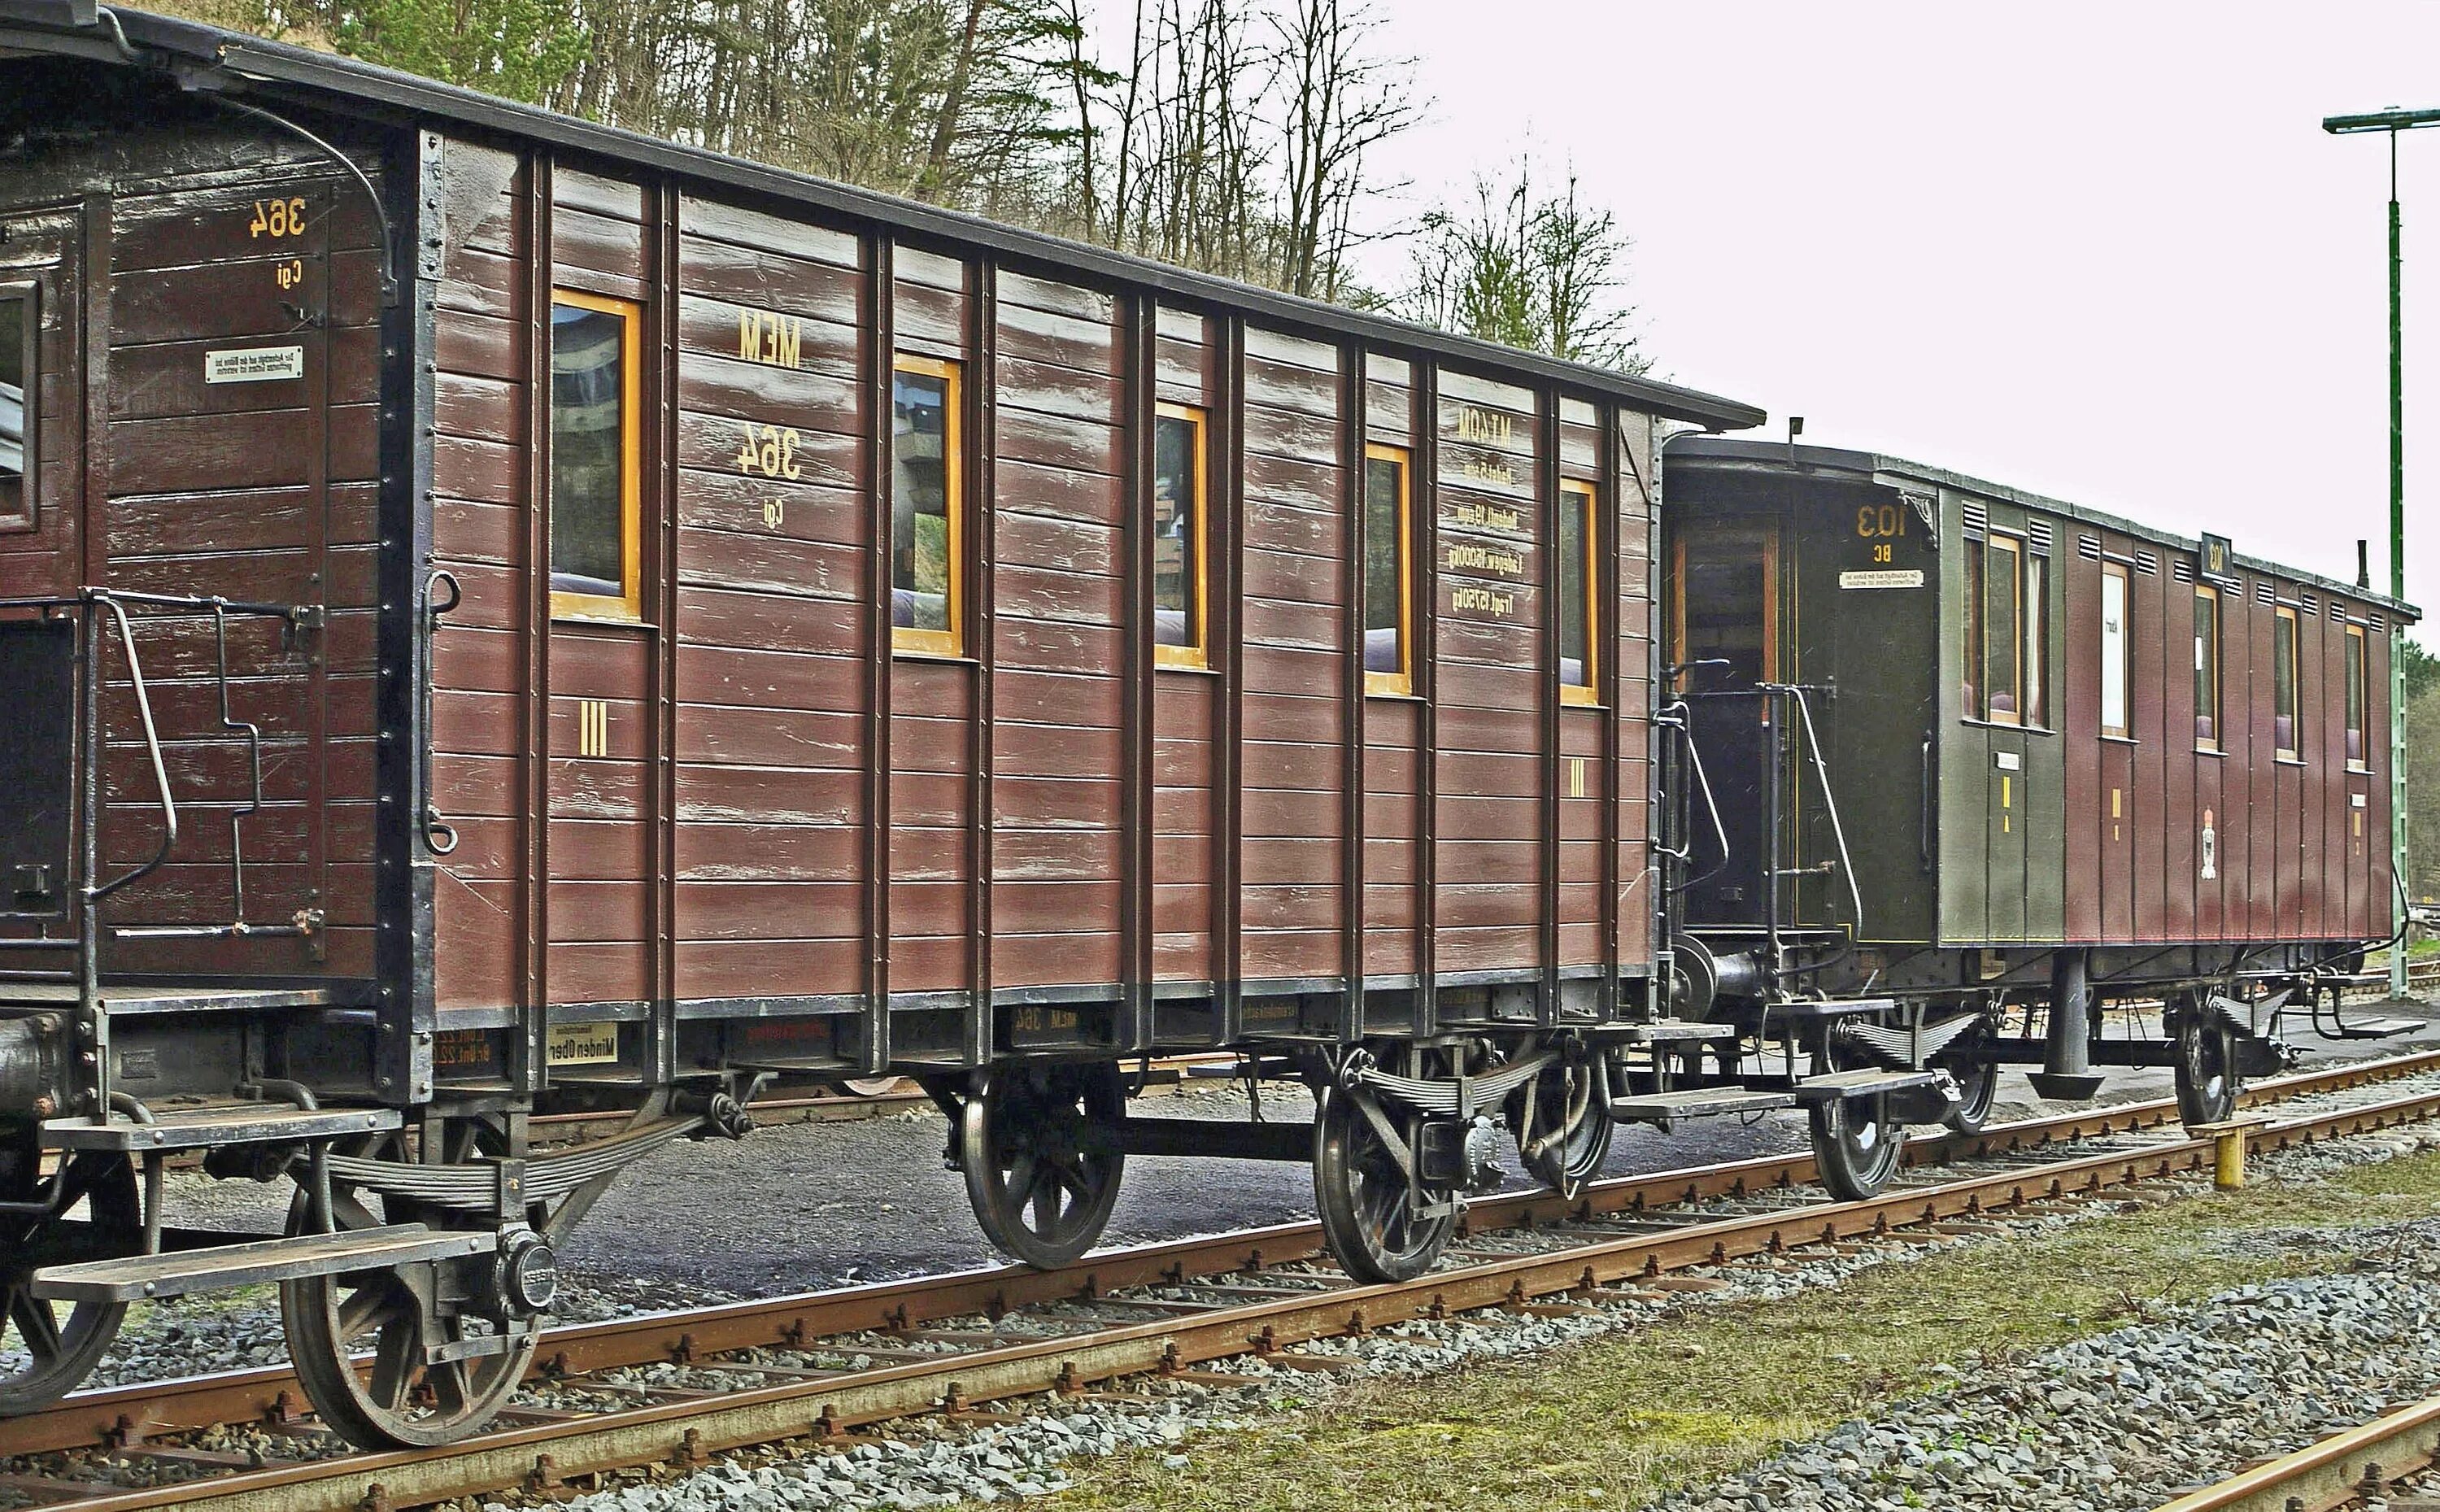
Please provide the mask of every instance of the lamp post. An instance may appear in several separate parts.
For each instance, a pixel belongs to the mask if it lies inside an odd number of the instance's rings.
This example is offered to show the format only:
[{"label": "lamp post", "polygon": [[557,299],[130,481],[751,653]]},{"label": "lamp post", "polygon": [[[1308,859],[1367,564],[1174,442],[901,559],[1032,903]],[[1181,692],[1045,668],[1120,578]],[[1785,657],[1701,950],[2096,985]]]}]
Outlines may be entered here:
[{"label": "lamp post", "polygon": [[[2440,110],[2391,110],[2366,115],[2326,117],[2322,126],[2335,135],[2386,131],[2390,147],[2390,196],[2388,207],[2390,356],[2389,361],[2391,596],[2403,601],[2405,594],[2403,549],[2404,523],[2401,279],[2401,225],[2396,176],[2397,135],[2405,130],[2440,124]],[[2403,895],[2407,863],[2407,824],[2405,781],[2405,686],[2402,621],[2391,629],[2391,735],[2392,837],[2394,875]],[[2398,946],[2391,952],[2390,973],[2393,997],[2405,997],[2408,983],[2403,919]]]}]

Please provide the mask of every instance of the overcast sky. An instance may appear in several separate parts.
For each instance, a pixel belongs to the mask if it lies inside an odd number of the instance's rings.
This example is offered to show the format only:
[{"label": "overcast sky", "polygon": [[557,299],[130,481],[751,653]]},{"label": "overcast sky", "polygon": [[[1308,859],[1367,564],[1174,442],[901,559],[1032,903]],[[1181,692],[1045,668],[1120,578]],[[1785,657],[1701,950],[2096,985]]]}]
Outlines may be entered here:
[{"label": "overcast sky", "polygon": [[[2329,137],[2319,119],[2394,104],[2440,107],[2440,6],[2399,4],[1661,4],[1637,0],[1382,0],[1388,47],[1414,56],[1431,118],[1381,153],[1373,169],[1427,200],[1531,147],[1555,170],[1568,161],[1635,238],[1633,296],[1660,376],[1767,406],[1775,437],[1790,413],[1807,417],[1806,440],[1893,452],[2178,529],[2229,532],[2240,549],[2351,580],[2356,537],[2371,538],[2375,582],[2386,585],[2385,137]],[[2409,597],[2440,605],[2440,128],[2399,139],[2407,239]]]}]

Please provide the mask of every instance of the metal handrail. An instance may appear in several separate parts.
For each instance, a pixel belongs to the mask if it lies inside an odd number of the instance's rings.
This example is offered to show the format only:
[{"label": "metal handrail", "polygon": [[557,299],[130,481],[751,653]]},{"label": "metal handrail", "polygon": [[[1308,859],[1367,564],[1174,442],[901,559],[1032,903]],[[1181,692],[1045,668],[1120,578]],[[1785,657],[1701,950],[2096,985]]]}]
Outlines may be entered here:
[{"label": "metal handrail", "polygon": [[1764,690],[1790,697],[1798,710],[1807,749],[1822,791],[1822,800],[1839,855],[1842,877],[1851,895],[1857,938],[1862,936],[1862,905],[1852,861],[1821,750],[1810,713],[1804,687],[1795,684],[1767,683],[1760,685]]}]

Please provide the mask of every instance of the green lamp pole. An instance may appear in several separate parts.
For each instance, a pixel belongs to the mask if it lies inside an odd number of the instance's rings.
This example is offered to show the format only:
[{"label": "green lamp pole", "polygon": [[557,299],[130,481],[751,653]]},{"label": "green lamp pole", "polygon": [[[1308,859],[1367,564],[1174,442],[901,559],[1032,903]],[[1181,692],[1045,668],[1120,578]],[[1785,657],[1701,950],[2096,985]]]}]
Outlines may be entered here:
[{"label": "green lamp pole", "polygon": [[[2404,449],[2402,387],[2401,223],[2396,183],[2397,135],[2405,130],[2440,124],[2440,110],[2392,110],[2368,115],[2326,117],[2322,124],[2332,135],[2381,132],[2389,133],[2391,190],[2388,208],[2390,351],[2389,362],[2391,596],[2401,600],[2405,597],[2404,549]],[[2391,664],[2391,769],[2393,868],[2402,890],[2406,876],[2408,837],[2405,783],[2405,683],[2402,622],[2392,629]],[[2402,942],[2391,954],[2390,972],[2393,997],[2405,997],[2408,986],[2406,953]]]}]

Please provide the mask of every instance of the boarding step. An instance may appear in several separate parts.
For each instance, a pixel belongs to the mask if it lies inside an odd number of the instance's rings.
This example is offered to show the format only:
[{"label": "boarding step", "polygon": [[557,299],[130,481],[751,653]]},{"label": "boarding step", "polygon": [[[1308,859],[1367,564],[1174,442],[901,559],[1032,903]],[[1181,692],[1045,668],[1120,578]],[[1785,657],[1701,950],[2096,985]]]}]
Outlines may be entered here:
[{"label": "boarding step", "polygon": [[2367,1040],[2386,1038],[2433,1028],[2430,1021],[2418,1018],[2396,1017],[2378,1017],[2346,1019],[2334,1017],[2326,1025],[2317,1025],[2318,1032],[2325,1038],[2341,1040]]},{"label": "boarding step", "polygon": [[1866,1016],[1882,1016],[1893,1011],[1897,1006],[1894,999],[1850,999],[1827,1000],[1795,1000],[1770,1003],[1767,1008],[1767,1017],[1783,1020],[1818,1021]]},{"label": "boarding step", "polygon": [[1678,1044],[1690,1042],[1706,1043],[1730,1042],[1739,1038],[1740,1032],[1736,1024],[1665,1018],[1626,1025],[1625,1042],[1629,1044]]},{"label": "boarding step", "polygon": [[387,1108],[303,1109],[281,1105],[245,1104],[163,1111],[149,1124],[116,1114],[103,1123],[79,1117],[48,1119],[41,1125],[41,1145],[47,1149],[127,1152],[184,1150],[246,1143],[292,1143],[395,1130],[403,1124],[398,1110]]},{"label": "boarding step", "polygon": [[34,1271],[29,1289],[34,1296],[63,1301],[117,1304],[328,1274],[388,1269],[410,1264],[468,1257],[492,1252],[497,1237],[490,1232],[439,1232],[416,1223],[326,1234],[311,1234],[152,1255],[144,1255],[45,1268]]},{"label": "boarding step", "polygon": [[1787,1092],[1758,1090],[1735,1087],[1716,1087],[1628,1095],[1612,1100],[1611,1114],[1616,1121],[1654,1123],[1665,1127],[1678,1120],[1733,1114],[1757,1113],[1794,1107],[1794,1100]]},{"label": "boarding step", "polygon": [[1936,1084],[1939,1073],[1929,1071],[1897,1071],[1869,1068],[1807,1077],[1792,1089],[1792,1099],[1805,1106],[1909,1090]]},{"label": "boarding step", "polygon": [[[111,1017],[195,1012],[242,1013],[332,1007],[335,1000],[330,988],[323,986],[229,987],[225,985],[150,982],[139,984],[104,984],[98,993],[100,1009]],[[9,981],[0,992],[0,1008],[14,1010],[77,1010],[81,1005],[80,988],[72,982]]]}]

